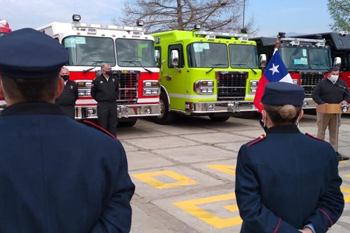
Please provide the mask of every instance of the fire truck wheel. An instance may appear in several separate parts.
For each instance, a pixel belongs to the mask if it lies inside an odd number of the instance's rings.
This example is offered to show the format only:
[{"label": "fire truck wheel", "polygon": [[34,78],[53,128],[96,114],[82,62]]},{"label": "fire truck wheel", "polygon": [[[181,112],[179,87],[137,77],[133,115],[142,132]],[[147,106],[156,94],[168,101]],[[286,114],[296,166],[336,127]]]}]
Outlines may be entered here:
[{"label": "fire truck wheel", "polygon": [[158,124],[167,125],[173,123],[175,120],[175,113],[169,111],[169,104],[168,99],[165,93],[163,91],[160,96],[161,111],[161,115],[153,118],[154,122],[155,122]]},{"label": "fire truck wheel", "polygon": [[223,122],[227,121],[230,117],[231,116],[219,116],[211,115],[213,116],[209,116],[212,121],[219,122]]},{"label": "fire truck wheel", "polygon": [[135,118],[128,118],[128,120],[126,121],[121,120],[118,122],[118,126],[123,127],[131,127],[135,125],[137,121],[137,119]]}]

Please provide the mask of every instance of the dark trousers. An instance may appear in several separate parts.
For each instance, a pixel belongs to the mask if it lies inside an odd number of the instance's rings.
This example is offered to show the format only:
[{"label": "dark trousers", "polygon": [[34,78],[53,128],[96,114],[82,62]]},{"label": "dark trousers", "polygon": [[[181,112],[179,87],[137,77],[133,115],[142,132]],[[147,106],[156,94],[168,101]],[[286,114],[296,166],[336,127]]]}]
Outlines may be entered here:
[{"label": "dark trousers", "polygon": [[105,129],[112,134],[116,136],[118,120],[117,117],[117,103],[115,102],[103,102],[99,101],[97,105],[97,109],[98,121],[100,126]]},{"label": "dark trousers", "polygon": [[67,116],[69,116],[71,119],[75,120],[75,107],[73,106],[67,106],[69,107],[65,106],[60,106]]}]

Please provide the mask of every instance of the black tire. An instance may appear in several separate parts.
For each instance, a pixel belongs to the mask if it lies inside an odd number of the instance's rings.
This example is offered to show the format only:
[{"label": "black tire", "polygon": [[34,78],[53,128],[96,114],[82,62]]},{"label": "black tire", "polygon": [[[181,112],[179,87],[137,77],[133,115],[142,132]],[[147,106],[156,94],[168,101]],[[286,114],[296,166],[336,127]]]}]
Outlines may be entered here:
[{"label": "black tire", "polygon": [[254,118],[259,116],[261,114],[257,111],[254,111],[250,112],[243,112],[233,113],[233,115],[231,116],[239,118],[248,119]]},{"label": "black tire", "polygon": [[123,120],[119,121],[118,126],[123,127],[132,127],[136,124],[137,120],[137,118],[128,118],[127,120]]},{"label": "black tire", "polygon": [[173,123],[175,120],[175,115],[174,113],[169,111],[169,102],[167,96],[164,92],[161,92],[160,97],[161,111],[161,115],[153,118],[153,119],[155,123],[163,125],[167,125]]},{"label": "black tire", "polygon": [[211,115],[213,116],[209,116],[212,121],[217,122],[223,122],[227,121],[230,117],[231,116],[219,116]]}]

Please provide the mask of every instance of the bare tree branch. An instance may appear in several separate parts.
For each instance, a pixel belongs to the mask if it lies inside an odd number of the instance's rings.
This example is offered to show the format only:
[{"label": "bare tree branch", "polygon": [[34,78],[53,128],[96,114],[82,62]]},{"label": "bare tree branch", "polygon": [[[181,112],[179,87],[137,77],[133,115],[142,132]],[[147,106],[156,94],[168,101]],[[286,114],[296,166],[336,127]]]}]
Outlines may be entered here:
[{"label": "bare tree branch", "polygon": [[[200,24],[204,30],[214,30],[237,31],[240,27],[242,20],[243,6],[244,0],[161,0],[129,0],[123,7],[124,14],[120,17],[114,20],[115,23],[130,24],[130,22],[140,19],[144,20],[146,32],[150,33],[160,31],[177,29],[178,30],[191,30],[191,27],[196,24]],[[250,32],[258,32],[254,22],[251,18],[246,26]]]}]

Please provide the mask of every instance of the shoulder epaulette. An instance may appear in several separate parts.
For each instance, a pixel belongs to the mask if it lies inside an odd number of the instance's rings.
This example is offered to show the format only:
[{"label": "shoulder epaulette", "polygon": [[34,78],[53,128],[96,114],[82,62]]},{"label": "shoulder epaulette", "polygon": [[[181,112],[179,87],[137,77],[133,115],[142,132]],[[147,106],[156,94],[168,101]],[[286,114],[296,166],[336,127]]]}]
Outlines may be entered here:
[{"label": "shoulder epaulette", "polygon": [[117,137],[113,135],[109,132],[103,128],[96,124],[90,121],[86,120],[84,120],[83,123],[88,126],[92,127],[101,131],[108,135],[114,139],[117,139]]},{"label": "shoulder epaulette", "polygon": [[263,140],[263,138],[264,140],[266,136],[264,134],[259,137],[248,143],[247,146],[251,146]]},{"label": "shoulder epaulette", "polygon": [[314,136],[309,133],[305,133],[305,135],[306,135],[317,140],[325,142],[327,141],[324,140]]}]

